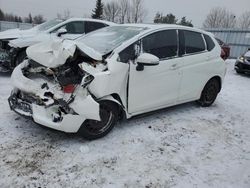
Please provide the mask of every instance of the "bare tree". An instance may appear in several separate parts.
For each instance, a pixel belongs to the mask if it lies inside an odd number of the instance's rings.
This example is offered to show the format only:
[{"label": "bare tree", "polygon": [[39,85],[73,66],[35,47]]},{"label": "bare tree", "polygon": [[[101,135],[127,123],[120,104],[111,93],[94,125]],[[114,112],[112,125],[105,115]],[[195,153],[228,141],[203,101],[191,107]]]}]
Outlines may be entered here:
[{"label": "bare tree", "polygon": [[118,18],[120,11],[120,7],[117,1],[113,0],[114,1],[109,2],[104,5],[104,18],[109,21],[115,22],[119,22],[118,21],[119,18]]},{"label": "bare tree", "polygon": [[250,11],[247,11],[245,12],[239,17],[238,22],[238,27],[242,29],[250,29]]},{"label": "bare tree", "polygon": [[236,16],[231,12],[224,8],[218,7],[211,9],[210,13],[207,15],[206,19],[203,24],[203,27],[206,28],[234,28],[236,25]]},{"label": "bare tree", "polygon": [[112,0],[104,5],[104,18],[107,20],[115,22],[123,23],[127,22],[128,23],[134,23],[143,22],[147,14],[147,12],[145,8],[144,7],[144,0],[122,0],[116,1],[118,0]]},{"label": "bare tree", "polygon": [[145,18],[147,13],[146,14],[146,9],[144,8],[145,2],[144,4],[144,0],[132,0],[131,8],[132,12],[131,10],[132,16],[132,22],[134,23],[143,22],[144,18]]},{"label": "bare tree", "polygon": [[61,13],[57,13],[57,18],[59,19],[63,19],[64,20],[68,19],[72,17],[71,13],[69,9],[65,10],[64,10],[62,14]]},{"label": "bare tree", "polygon": [[128,5],[126,15],[126,21],[127,23],[131,23],[132,21],[132,8],[131,1],[129,0],[128,3]]},{"label": "bare tree", "polygon": [[44,22],[45,22],[45,20],[42,15],[37,15],[33,17],[33,23],[36,24],[40,24]]},{"label": "bare tree", "polygon": [[129,8],[130,2],[129,4],[129,0],[120,0],[119,3],[120,12],[119,17],[119,22],[123,24],[124,22],[125,24],[125,19]]}]

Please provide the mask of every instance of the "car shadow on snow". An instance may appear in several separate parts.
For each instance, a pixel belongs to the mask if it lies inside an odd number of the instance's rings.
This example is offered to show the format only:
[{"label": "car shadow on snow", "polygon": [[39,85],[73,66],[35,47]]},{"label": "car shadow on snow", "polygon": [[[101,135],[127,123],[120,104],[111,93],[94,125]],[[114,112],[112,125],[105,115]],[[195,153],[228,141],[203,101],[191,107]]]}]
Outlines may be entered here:
[{"label": "car shadow on snow", "polygon": [[246,78],[250,78],[250,73],[235,73],[237,72],[233,73],[237,76],[245,77]]},{"label": "car shadow on snow", "polygon": [[[36,123],[31,119],[16,115],[13,117],[15,120],[20,122],[15,126],[18,127],[20,131],[25,132],[26,136],[26,137],[30,134],[31,136],[35,134],[40,137],[44,137],[44,140],[51,139],[52,136],[54,140],[58,140],[58,142],[60,142],[59,140],[63,141],[68,140],[80,142],[86,142],[88,141],[83,138],[82,138],[80,134],[76,133],[66,133],[52,129]],[[112,136],[115,136],[115,134],[119,135],[119,130],[123,129],[125,125],[126,126],[130,126],[128,127],[131,128],[136,125],[138,125],[138,121],[146,122],[151,120],[155,118],[164,118],[167,114],[168,116],[185,113],[190,111],[193,109],[199,109],[199,106],[194,102],[190,102],[188,103],[182,104],[150,112],[139,115],[136,116],[128,120],[124,119],[119,121],[116,126],[114,130]]]},{"label": "car shadow on snow", "polygon": [[13,72],[0,72],[0,77],[10,77],[12,73]]}]

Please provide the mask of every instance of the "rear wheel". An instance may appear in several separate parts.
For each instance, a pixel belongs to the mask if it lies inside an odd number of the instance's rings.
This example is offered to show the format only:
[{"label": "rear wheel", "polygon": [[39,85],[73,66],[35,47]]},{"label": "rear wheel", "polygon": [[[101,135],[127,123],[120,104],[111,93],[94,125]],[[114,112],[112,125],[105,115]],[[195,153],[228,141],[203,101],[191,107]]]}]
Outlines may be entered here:
[{"label": "rear wheel", "polygon": [[99,111],[101,121],[91,120],[86,120],[82,125],[79,131],[79,132],[85,139],[92,140],[97,139],[103,137],[109,133],[113,128],[118,119],[118,105],[112,102],[108,101],[101,101],[100,104],[100,113]]},{"label": "rear wheel", "polygon": [[198,102],[200,105],[200,106],[204,107],[208,107],[212,105],[216,99],[220,89],[220,84],[218,80],[214,78],[215,79],[211,79],[205,86],[202,92],[200,99],[199,98]]}]

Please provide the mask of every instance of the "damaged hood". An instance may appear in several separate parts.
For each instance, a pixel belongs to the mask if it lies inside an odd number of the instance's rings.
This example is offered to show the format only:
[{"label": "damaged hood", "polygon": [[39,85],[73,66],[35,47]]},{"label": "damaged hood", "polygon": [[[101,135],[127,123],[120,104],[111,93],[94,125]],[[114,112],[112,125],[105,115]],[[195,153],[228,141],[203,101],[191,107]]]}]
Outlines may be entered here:
[{"label": "damaged hood", "polygon": [[25,37],[23,37],[12,40],[9,42],[9,46],[16,48],[24,48],[38,43],[44,41],[49,40],[50,36],[46,33],[42,32],[40,32],[33,36],[23,38]]},{"label": "damaged hood", "polygon": [[73,57],[76,50],[77,49],[78,49],[88,56],[97,61],[101,61],[102,59],[102,54],[83,44],[76,41],[69,40],[63,39],[55,39],[51,40],[48,40],[44,42],[42,42],[27,48],[26,52],[29,58],[39,63],[40,64],[50,68],[55,68],[60,66],[66,63],[66,62],[69,57]]},{"label": "damaged hood", "polygon": [[37,29],[33,28],[27,30],[13,29],[12,29],[1,32],[0,33],[0,40],[3,39],[10,39],[23,38],[35,36],[39,31]]}]

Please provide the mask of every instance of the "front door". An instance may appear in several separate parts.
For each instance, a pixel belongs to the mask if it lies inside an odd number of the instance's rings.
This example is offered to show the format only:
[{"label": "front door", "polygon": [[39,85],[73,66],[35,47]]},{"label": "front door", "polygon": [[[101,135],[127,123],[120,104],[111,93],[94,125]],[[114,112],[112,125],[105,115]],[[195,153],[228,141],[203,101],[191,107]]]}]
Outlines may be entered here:
[{"label": "front door", "polygon": [[178,68],[181,60],[177,56],[178,47],[177,42],[177,34],[176,30],[167,30],[154,33],[147,36],[142,39],[142,51],[159,57],[160,61],[159,65],[153,66],[145,66],[143,71],[136,71],[137,63],[130,63],[129,83],[128,94],[128,112],[134,115],[162,108],[168,106],[174,105],[177,101],[180,84],[181,77],[181,73]]}]

